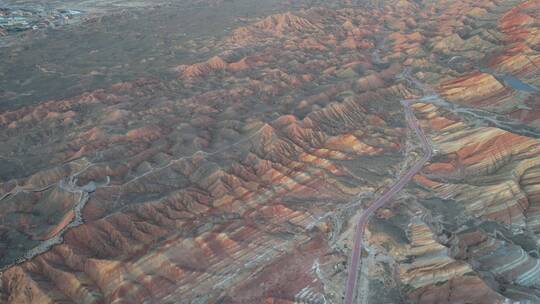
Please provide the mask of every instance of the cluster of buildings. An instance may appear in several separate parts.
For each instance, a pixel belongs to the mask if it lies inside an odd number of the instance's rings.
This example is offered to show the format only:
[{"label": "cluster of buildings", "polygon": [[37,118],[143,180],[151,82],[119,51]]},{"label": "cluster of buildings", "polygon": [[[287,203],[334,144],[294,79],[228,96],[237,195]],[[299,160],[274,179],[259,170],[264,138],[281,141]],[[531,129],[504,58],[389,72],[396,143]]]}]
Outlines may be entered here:
[{"label": "cluster of buildings", "polygon": [[12,8],[0,7],[0,36],[6,35],[12,33],[48,27],[57,27],[69,23],[70,21],[79,17],[83,14],[81,11],[69,9],[56,9],[34,8]]}]

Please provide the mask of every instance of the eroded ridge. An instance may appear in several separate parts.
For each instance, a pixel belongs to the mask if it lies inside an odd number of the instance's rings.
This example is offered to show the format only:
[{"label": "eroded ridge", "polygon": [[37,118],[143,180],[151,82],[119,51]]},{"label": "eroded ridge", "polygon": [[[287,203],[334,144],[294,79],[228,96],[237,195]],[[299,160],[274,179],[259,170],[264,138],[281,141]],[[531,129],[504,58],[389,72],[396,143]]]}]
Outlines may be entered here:
[{"label": "eroded ridge", "polygon": [[[11,303],[304,303],[341,303],[346,291],[351,249],[369,251],[356,284],[360,303],[472,303],[539,302],[540,173],[538,132],[540,120],[538,101],[540,55],[538,51],[538,0],[372,1],[372,6],[360,6],[354,1],[243,1],[199,0],[182,3],[195,10],[174,9],[174,0],[142,10],[134,8],[73,26],[27,36],[27,44],[7,50],[1,66],[9,66],[8,90],[0,90],[1,100],[26,100],[0,113],[0,260],[0,302]],[[382,205],[372,204],[409,173],[428,154],[413,143],[428,140],[434,152],[405,189]],[[88,60],[82,69],[70,59]],[[57,47],[68,40],[70,47]]]},{"label": "eroded ridge", "polygon": [[412,111],[411,105],[416,99],[406,99],[400,101],[405,110],[406,120],[410,129],[413,131],[420,140],[424,155],[394,183],[390,187],[387,191],[370,205],[362,214],[358,220],[354,236],[354,244],[351,253],[347,278],[344,303],[351,304],[355,302],[355,297],[358,284],[358,279],[360,255],[362,248],[365,228],[374,212],[386,204],[400,191],[408,184],[411,180],[425,165],[429,161],[433,155],[433,151],[428,139],[420,127]]}]

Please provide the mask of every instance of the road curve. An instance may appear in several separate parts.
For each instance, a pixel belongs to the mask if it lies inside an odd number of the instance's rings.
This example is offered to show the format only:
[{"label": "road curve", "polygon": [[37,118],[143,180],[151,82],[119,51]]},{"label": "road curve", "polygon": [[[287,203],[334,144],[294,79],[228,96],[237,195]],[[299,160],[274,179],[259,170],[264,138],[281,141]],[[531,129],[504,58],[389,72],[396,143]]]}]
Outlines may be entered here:
[{"label": "road curve", "polygon": [[406,120],[409,126],[415,133],[419,137],[424,153],[421,159],[416,162],[411,168],[394,183],[388,191],[387,191],[372,204],[368,208],[361,216],[359,220],[355,231],[354,244],[352,249],[352,253],[348,269],[348,276],[346,286],[346,290],[344,304],[353,304],[358,278],[359,261],[365,227],[369,219],[373,212],[385,204],[409,182],[423,167],[432,156],[433,152],[428,140],[419,125],[411,109],[410,105],[413,100],[402,100],[401,103],[405,109]]}]

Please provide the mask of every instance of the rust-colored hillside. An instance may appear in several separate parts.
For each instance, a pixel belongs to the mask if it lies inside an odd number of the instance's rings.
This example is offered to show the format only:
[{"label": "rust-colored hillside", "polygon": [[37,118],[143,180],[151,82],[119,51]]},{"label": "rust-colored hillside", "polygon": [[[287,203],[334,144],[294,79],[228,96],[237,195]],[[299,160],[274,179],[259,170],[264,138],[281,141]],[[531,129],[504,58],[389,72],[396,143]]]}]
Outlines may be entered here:
[{"label": "rust-colored hillside", "polygon": [[540,1],[493,0],[431,1],[390,0],[360,5],[337,0],[315,6],[281,3],[280,12],[245,19],[221,37],[203,37],[190,44],[197,60],[178,60],[165,67],[171,77],[148,77],[120,82],[64,99],[43,100],[0,113],[0,237],[0,303],[343,303],[355,225],[363,211],[423,155],[418,139],[407,124],[400,100],[411,99],[415,115],[435,152],[432,159],[404,190],[375,212],[367,225],[356,294],[358,303],[485,303],[540,302],[540,22]]}]

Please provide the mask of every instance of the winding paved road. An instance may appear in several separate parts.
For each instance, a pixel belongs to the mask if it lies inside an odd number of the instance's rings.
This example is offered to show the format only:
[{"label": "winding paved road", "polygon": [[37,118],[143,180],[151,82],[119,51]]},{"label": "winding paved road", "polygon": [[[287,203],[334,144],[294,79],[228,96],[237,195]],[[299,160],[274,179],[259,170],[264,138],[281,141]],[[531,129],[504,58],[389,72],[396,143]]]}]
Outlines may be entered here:
[{"label": "winding paved road", "polygon": [[432,149],[427,138],[421,129],[411,109],[410,104],[415,100],[402,100],[401,103],[404,106],[406,119],[409,126],[416,134],[420,139],[424,154],[421,159],[416,162],[412,167],[393,184],[392,187],[379,198],[362,214],[357,224],[355,235],[354,245],[352,250],[352,254],[348,269],[348,276],[344,304],[353,304],[358,279],[359,261],[362,245],[365,227],[369,219],[373,212],[385,204],[409,182],[423,167],[433,154]]}]

